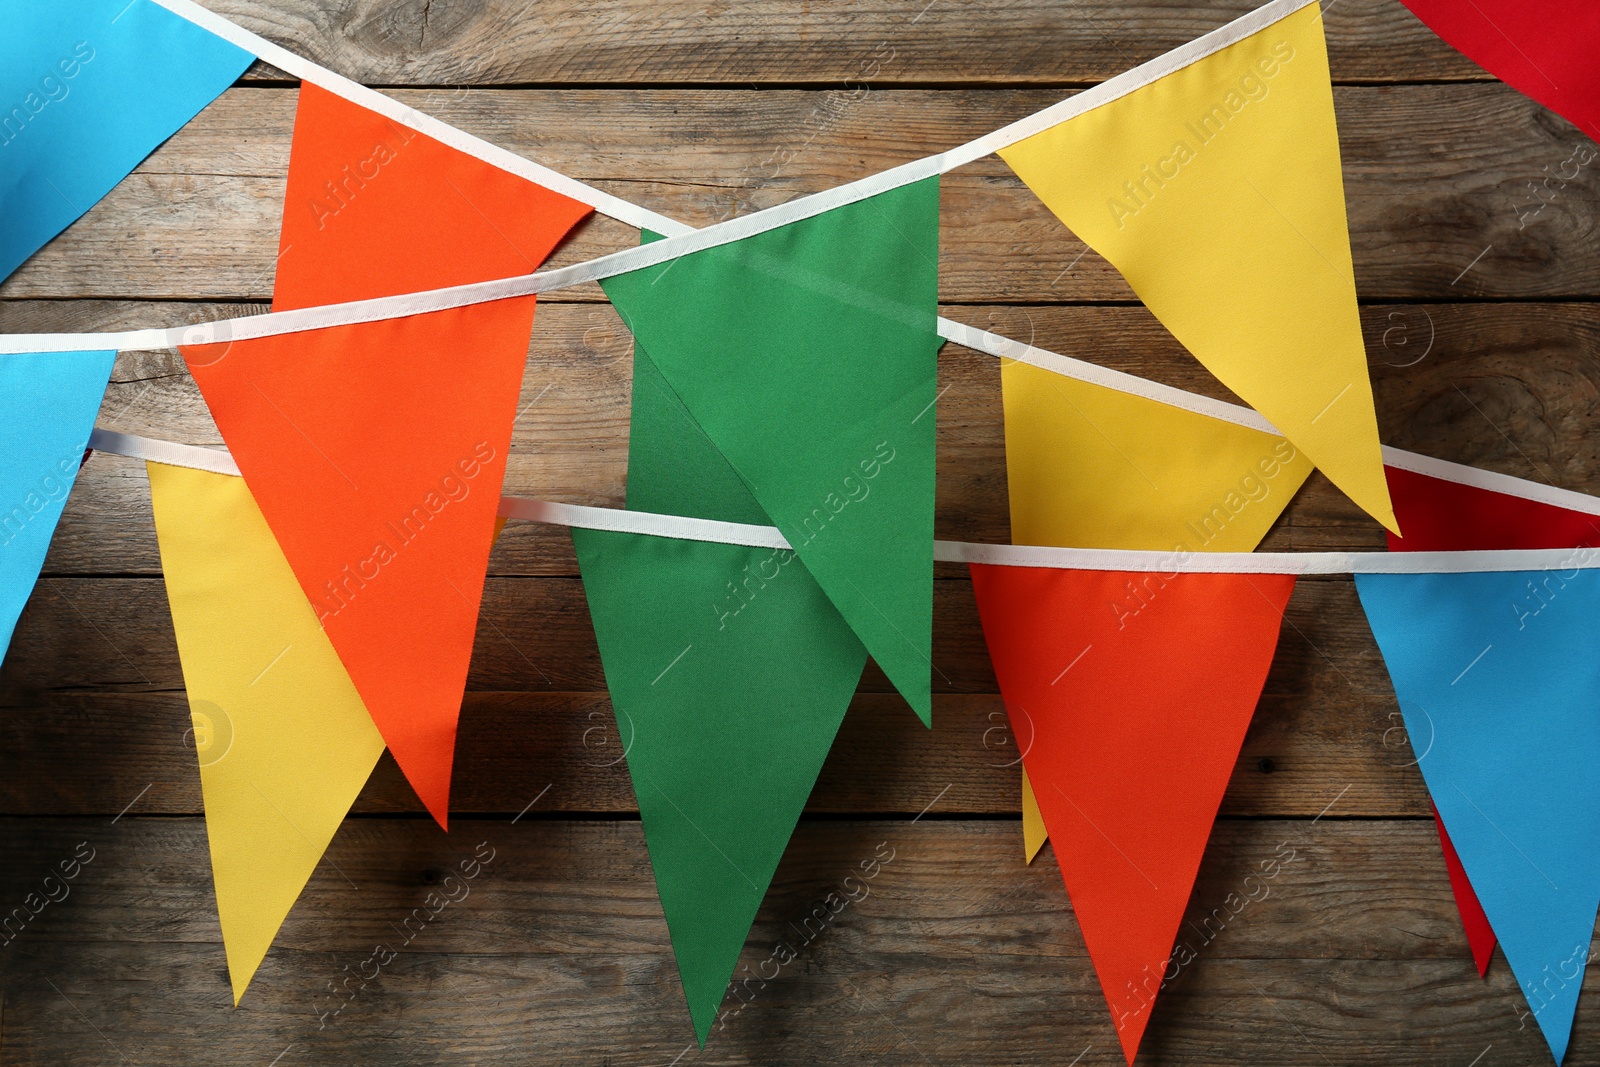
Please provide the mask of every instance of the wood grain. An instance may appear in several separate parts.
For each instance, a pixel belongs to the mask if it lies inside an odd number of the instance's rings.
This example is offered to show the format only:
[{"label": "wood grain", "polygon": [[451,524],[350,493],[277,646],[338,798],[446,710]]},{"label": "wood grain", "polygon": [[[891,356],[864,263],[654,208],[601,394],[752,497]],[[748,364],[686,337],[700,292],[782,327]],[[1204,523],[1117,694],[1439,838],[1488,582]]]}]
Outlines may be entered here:
[{"label": "wood grain", "polygon": [[[363,83],[390,85],[621,84],[722,83],[763,86],[786,83],[988,85],[1095,83],[1199,36],[1252,9],[1254,3],[1076,2],[1068,12],[1043,0],[1006,0],[978,5],[929,0],[854,3],[847,7],[760,0],[745,3],[636,0],[541,4],[534,13],[512,0],[442,3],[437,0],[340,0],[219,0],[209,5],[253,31]],[[1327,12],[1330,59],[1336,81],[1484,80],[1485,74],[1444,45],[1402,7],[1383,0],[1343,0]],[[260,65],[249,77],[269,80],[282,74]]]},{"label": "wood grain", "polygon": [[[1121,1055],[1050,850],[1029,868],[1019,861],[1014,822],[802,822],[748,940],[735,989],[706,1051],[693,1045],[637,822],[463,821],[448,838],[424,820],[351,820],[345,824],[238,1009],[230,1011],[224,963],[207,882],[205,834],[197,819],[125,820],[7,820],[0,826],[14,850],[0,880],[4,900],[20,899],[82,841],[95,851],[67,899],[44,910],[7,949],[6,1062],[16,1065],[198,1062],[265,1064],[287,1051],[283,1063],[629,1063],[788,1064],[792,1063],[1013,1064],[1111,1063]],[[1454,1063],[1493,1044],[1498,1062],[1536,1063],[1544,1053],[1503,959],[1480,981],[1467,956],[1432,828],[1424,824],[1325,820],[1220,822],[1214,834],[1182,933],[1198,956],[1159,998],[1143,1054],[1151,1063],[1284,1065]],[[356,974],[379,943],[398,952],[376,979],[335,1000],[328,985]],[[398,926],[445,886],[457,898],[403,945]],[[1591,1005],[1580,1007],[1570,1064],[1593,1064]],[[490,861],[472,881],[444,882],[483,842]],[[781,940],[799,957],[766,983],[758,975]],[[803,923],[832,893],[857,898],[824,923]]]},{"label": "wood grain", "polygon": [[[1064,93],[1035,90],[883,91],[833,107],[816,91],[626,90],[403,91],[397,98],[497,144],[697,227],[828,188],[964,142],[1058,101]],[[1533,201],[1526,186],[1561,168],[1583,135],[1498,83],[1343,88],[1336,91],[1356,273],[1360,296],[1372,300],[1571,297],[1600,292],[1600,165],[1584,169],[1532,220],[1519,207]],[[270,297],[296,90],[233,89],[170,141],[94,209],[0,286],[0,297],[91,297],[262,300]],[[953,303],[1131,301],[1134,297],[1117,272],[1073,237],[996,157],[947,174],[942,193],[941,297]],[[637,243],[636,230],[599,218],[577,233],[550,263],[574,262]],[[601,300],[599,287],[591,284],[549,298]]]},{"label": "wood grain", "polygon": [[[1050,848],[1031,868],[1020,864],[1016,741],[998,697],[963,570],[940,565],[935,614],[935,729],[925,731],[871,665],[745,949],[745,978],[880,846],[895,857],[775,981],[736,988],[707,1050],[694,1047],[568,536],[556,528],[514,522],[496,547],[462,720],[450,836],[436,830],[386,755],[238,1009],[230,1006],[184,696],[140,463],[99,454],[86,466],[0,675],[0,918],[84,841],[97,851],[70,890],[0,948],[0,1063],[44,1067],[111,1064],[836,1064],[1119,1065],[1122,1059]],[[696,226],[751,212],[952,146],[1054,102],[1238,16],[1254,2],[927,0],[592,1],[210,0],[249,28],[488,140]],[[1409,740],[1349,580],[1302,580],[1195,889],[1184,933],[1200,954],[1162,996],[1139,1059],[1144,1065],[1453,1065],[1549,1062],[1503,958],[1477,980],[1456,915]],[[1570,156],[1579,134],[1450,50],[1394,0],[1336,0],[1326,14],[1358,287],[1383,440],[1412,450],[1600,495],[1600,178],[1588,167],[1534,215],[1530,188]],[[270,295],[297,91],[260,63],[75,225],[0,286],[0,331],[47,332],[166,326],[261,311]],[[995,158],[952,173],[943,184],[941,295],[946,316],[1090,361],[1228,399],[1132,296]],[[631,342],[593,285],[540,300],[507,491],[586,504],[619,505],[624,483]],[[938,534],[996,543],[1009,539],[997,361],[950,345],[940,356]],[[100,423],[189,443],[217,445],[216,429],[175,353],[120,356]],[[1382,549],[1381,531],[1315,475],[1266,538],[1273,550]],[[496,860],[336,1017],[328,989],[360,965],[485,840]],[[556,251],[558,265],[634,244],[634,230],[596,218]],[[1592,994],[1580,1007],[1568,1066],[1600,1064]],[[1296,856],[1237,917],[1216,918],[1285,847]]]}]

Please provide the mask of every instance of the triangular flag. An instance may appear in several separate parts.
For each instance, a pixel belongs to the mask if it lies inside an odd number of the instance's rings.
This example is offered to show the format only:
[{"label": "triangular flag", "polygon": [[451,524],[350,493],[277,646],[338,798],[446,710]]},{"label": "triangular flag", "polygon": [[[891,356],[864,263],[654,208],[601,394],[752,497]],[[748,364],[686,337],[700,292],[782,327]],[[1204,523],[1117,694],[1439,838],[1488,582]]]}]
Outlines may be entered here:
[{"label": "triangular flag", "polygon": [[[627,757],[660,894],[698,1038],[705,1042],[753,919],[858,683],[867,653],[795,554],[622,535],[598,536],[575,532],[621,737],[628,739]],[[627,489],[628,508],[737,522],[765,523],[765,513],[641,348],[635,353]],[[682,658],[648,686],[636,674],[656,670],[632,629],[646,627],[660,647],[682,647]],[[744,682],[754,670],[763,680],[753,693]]]},{"label": "triangular flag", "polygon": [[[1404,538],[1388,535],[1391,551],[1456,551],[1564,548],[1600,546],[1600,516],[1392,466],[1385,468],[1395,508],[1406,534]],[[1447,829],[1434,810],[1452,888],[1479,974],[1486,974],[1495,943],[1493,931],[1452,844]]]},{"label": "triangular flag", "polygon": [[[1019,361],[1005,361],[1002,376],[1012,541],[1018,544],[1109,549],[1249,552],[1255,549],[1310,473],[1311,465],[1285,438],[1103,385],[1085,382]],[[1037,804],[1023,776],[1025,855],[1030,862],[1045,838],[1042,825],[1029,822],[1029,810]]]},{"label": "triangular flag", "polygon": [[1215,375],[1275,425],[1357,504],[1392,530],[1395,522],[1383,476],[1377,427],[1356,298],[1336,129],[1321,11],[1311,4],[1222,49],[998,152],[1060,220],[1117,268],[1157,318]]},{"label": "triangular flag", "polygon": [[1014,544],[1135,550],[1249,552],[1257,546],[1310,473],[1311,463],[1285,438],[1017,361],[1007,361],[1002,370],[1007,473]]},{"label": "triangular flag", "polygon": [[74,0],[70,3],[12,3],[5,8],[6,29],[0,44],[0,152],[4,161],[0,169],[0,279],[4,279],[32,254],[96,204],[140,162],[220,94],[252,63],[255,57],[150,0]]},{"label": "triangular flag", "polygon": [[1596,50],[1600,37],[1600,6],[1589,0],[1401,0],[1408,8],[1444,40],[1491,74],[1572,122],[1595,139],[1600,141],[1600,57]]},{"label": "triangular flag", "polygon": [[[1557,1062],[1567,1048],[1600,900],[1600,795],[1593,787],[1593,769],[1600,764],[1600,603],[1600,570],[1420,574],[1356,574],[1356,588],[1395,688],[1410,736],[1430,741],[1418,764],[1474,889]],[[1529,602],[1538,606],[1530,615],[1520,608]]]},{"label": "triangular flag", "polygon": [[307,82],[301,86],[290,159],[274,294],[274,309],[281,310],[388,296],[533,273],[572,227],[591,212],[589,206],[510,173]]},{"label": "triangular flag", "polygon": [[42,568],[57,523],[76,478],[115,360],[115,351],[0,355],[0,661],[4,658],[16,624]]},{"label": "triangular flag", "polygon": [[193,722],[219,917],[236,1005],[383,750],[383,742],[242,478],[149,463],[151,494],[165,580]]},{"label": "triangular flag", "polygon": [[182,349],[185,358],[263,514],[397,762],[441,827],[446,824],[455,737],[532,322],[534,299],[528,296],[402,318]]},{"label": "triangular flag", "polygon": [[728,461],[884,671],[924,722],[931,722],[931,625],[937,293],[938,180],[930,178],[755,235],[602,281],[608,296],[693,418]]},{"label": "triangular flag", "polygon": [[1496,942],[1492,928],[1456,850],[1450,839],[1443,820],[1436,807],[1430,805],[1434,816],[1449,879],[1473,957],[1474,963],[1480,977],[1486,976]]},{"label": "triangular flag", "polygon": [[1021,769],[1022,803],[1022,815],[1025,862],[1031,863],[1048,839],[1048,833],[1025,767]]},{"label": "triangular flag", "polygon": [[1272,661],[1283,611],[1295,582],[1289,575],[1169,574],[1081,571],[974,564],[970,567],[987,645],[1017,735],[1028,738],[1024,760],[1087,946],[1129,1064],[1145,1031],[1214,820]]},{"label": "triangular flag", "polygon": [[1391,466],[1385,468],[1398,515],[1403,519],[1404,537],[1388,537],[1390,551],[1483,551],[1525,549],[1552,549],[1600,546],[1600,515]]},{"label": "triangular flag", "polygon": [[[814,582],[800,579],[799,565],[775,550],[576,529],[572,530],[608,686],[617,716],[658,888],[697,1036],[705,1043],[752,922],[832,742],[865,663],[865,651]],[[722,607],[731,599],[740,606],[734,615]]]}]

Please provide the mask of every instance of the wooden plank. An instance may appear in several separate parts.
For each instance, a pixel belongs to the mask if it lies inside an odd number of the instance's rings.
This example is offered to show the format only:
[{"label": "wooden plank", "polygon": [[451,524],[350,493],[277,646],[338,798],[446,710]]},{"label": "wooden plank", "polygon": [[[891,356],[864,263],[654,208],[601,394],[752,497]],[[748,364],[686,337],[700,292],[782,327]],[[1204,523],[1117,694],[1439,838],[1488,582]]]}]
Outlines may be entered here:
[{"label": "wooden plank", "polygon": [[[203,810],[183,694],[90,692],[42,694],[27,705],[31,715],[10,708],[0,732],[13,763],[42,773],[0,779],[0,812],[35,815],[113,815],[146,786],[141,812],[191,815]],[[924,730],[896,695],[858,694],[808,807],[814,813],[916,814],[923,796],[941,794],[941,810],[983,815],[1015,815],[1019,809],[1016,741],[998,696],[945,694],[935,698],[935,728]],[[1235,816],[1317,815],[1337,798],[1336,812],[1373,817],[1420,817],[1430,810],[1397,709],[1381,694],[1323,701],[1279,692],[1264,698],[1237,762],[1222,811]],[[598,693],[472,693],[463,708],[452,799],[453,813],[518,812],[547,782],[553,786],[540,808],[576,812],[632,813],[637,810],[622,754],[630,736],[617,725],[608,698]],[[386,756],[354,809],[362,813],[419,813],[423,810],[391,759]]]},{"label": "wooden plank", "polygon": [[[506,147],[693,225],[703,225],[835,185],[956,144],[1053,103],[1064,94],[1050,91],[898,91],[875,93],[816,119],[821,93],[711,90],[399,92],[400,99]],[[1562,169],[1583,137],[1504,85],[1493,83],[1337,89],[1351,232],[1360,294],[1370,300],[1544,297],[1600,295],[1600,245],[1588,238],[1596,229],[1600,166],[1587,166],[1532,217],[1529,186]],[[94,297],[262,300],[270,297],[295,90],[238,89],[228,92],[77,223],[0,286],[0,297]],[[946,176],[943,190],[941,296],[951,302],[1131,301],[1133,295],[1117,273],[1076,239],[993,157]],[[567,243],[551,263],[581,260],[636,243],[636,231],[609,220],[594,220]],[[593,284],[550,299],[601,299]]]},{"label": "wooden plank", "polygon": [[[637,823],[540,821],[460,823],[448,838],[423,820],[347,821],[237,1010],[230,1003],[199,820],[124,820],[5,820],[1,834],[14,845],[0,880],[6,902],[19,902],[83,842],[94,852],[64,900],[41,911],[0,957],[7,993],[5,1047],[8,1064],[271,1062],[434,1064],[445,1051],[461,1062],[770,1063],[1011,1064],[1113,1063],[1121,1055],[1050,851],[1031,867],[1021,865],[1011,822],[802,822],[749,938],[721,1023],[705,1051],[695,1050]],[[1473,971],[1429,824],[1343,821],[1222,821],[1215,830],[1181,934],[1196,956],[1158,1000],[1144,1054],[1153,1063],[1318,1065],[1470,1062],[1492,1044],[1497,1062],[1538,1062],[1546,1054],[1503,959],[1483,982]],[[1568,1064],[1600,1064],[1591,1006],[1581,1007]],[[396,954],[365,986],[358,975],[378,944]],[[794,963],[776,968],[779,942],[793,950]],[[469,881],[460,863],[490,856]],[[331,999],[329,986],[349,976],[348,993]]]},{"label": "wooden plank", "polygon": [[[0,749],[47,773],[0,783],[0,810],[43,814],[114,813],[134,793],[153,782],[148,810],[185,813],[197,807],[187,711],[179,693],[182,681],[160,582],[150,579],[48,579],[25,613],[0,679]],[[463,811],[518,811],[538,787],[529,774],[561,783],[548,804],[565,811],[634,811],[620,752],[629,738],[614,724],[579,582],[563,579],[493,579],[489,586],[463,715],[453,807]],[[1341,811],[1373,815],[1425,815],[1426,801],[1386,675],[1349,581],[1306,581],[1296,590],[1254,725],[1237,764],[1226,810],[1236,814],[1318,814],[1337,793]],[[921,793],[950,788],[945,810],[1003,814],[1018,811],[1016,744],[995,687],[967,581],[937,582],[934,652],[935,730],[924,731],[874,666],[869,668],[812,807],[820,812],[916,812]],[[363,800],[363,811],[415,811],[416,802],[387,761]]]},{"label": "wooden plank", "polygon": [[[535,17],[513,0],[328,4],[311,0],[218,0],[210,6],[255,32],[361,82],[386,85],[686,83],[764,85],[804,82],[860,85],[1083,84],[1102,80],[1212,30],[1256,6],[1251,0],[1195,5],[1173,1],[1124,4],[1100,0],[1074,5],[1069,13],[1041,0],[1015,0],[975,5],[909,0],[818,6],[769,1],[711,6],[678,0],[613,0],[540,4]],[[1327,12],[1333,77],[1347,81],[1481,79],[1486,75],[1447,47],[1401,7],[1381,0],[1343,0]],[[281,78],[280,72],[258,66],[251,79]]]},{"label": "wooden plank", "polygon": [[[1368,305],[1362,309],[1383,438],[1401,447],[1579,491],[1600,494],[1600,442],[1588,431],[1593,411],[1600,407],[1600,307],[1591,303]],[[625,330],[608,307],[542,304],[536,320],[507,483],[512,494],[620,507],[624,492],[631,347]],[[939,487],[936,527],[941,537],[987,542],[1009,541],[998,361],[952,344],[940,356]],[[1141,307],[948,306],[943,312],[958,321],[1206,395],[1229,399],[1229,394]],[[46,574],[155,574],[160,570],[142,464],[102,455],[88,464],[57,531]],[[121,356],[99,421],[114,428],[197,444],[220,443],[193,381],[173,353],[134,353]],[[236,312],[241,305],[142,304],[107,301],[0,301],[0,329],[8,331],[100,330],[176,324]],[[1304,488],[1263,546],[1275,550],[1375,550],[1385,547],[1380,529],[1318,475]],[[508,528],[492,560],[492,572],[504,575],[574,575],[576,563],[564,532],[518,522]]]}]

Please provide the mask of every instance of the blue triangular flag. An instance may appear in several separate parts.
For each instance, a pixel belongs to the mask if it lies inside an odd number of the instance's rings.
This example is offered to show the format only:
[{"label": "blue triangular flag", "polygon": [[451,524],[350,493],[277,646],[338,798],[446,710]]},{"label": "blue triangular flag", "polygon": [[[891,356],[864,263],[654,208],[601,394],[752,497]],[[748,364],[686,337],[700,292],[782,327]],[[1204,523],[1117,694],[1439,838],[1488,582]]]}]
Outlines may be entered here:
[{"label": "blue triangular flag", "polygon": [[79,468],[115,359],[115,351],[0,355],[0,660],[4,657],[17,621],[43,565],[51,537]]},{"label": "blue triangular flag", "polygon": [[0,34],[0,219],[0,280],[93,206],[149,154],[235,81],[255,57],[150,0],[74,0],[67,2],[6,4],[4,34]]},{"label": "blue triangular flag", "polygon": [[1395,688],[1426,784],[1557,1063],[1566,1051],[1600,901],[1600,789],[1595,786],[1600,744],[1600,571],[1571,569],[1527,572],[1356,575],[1357,589]]}]

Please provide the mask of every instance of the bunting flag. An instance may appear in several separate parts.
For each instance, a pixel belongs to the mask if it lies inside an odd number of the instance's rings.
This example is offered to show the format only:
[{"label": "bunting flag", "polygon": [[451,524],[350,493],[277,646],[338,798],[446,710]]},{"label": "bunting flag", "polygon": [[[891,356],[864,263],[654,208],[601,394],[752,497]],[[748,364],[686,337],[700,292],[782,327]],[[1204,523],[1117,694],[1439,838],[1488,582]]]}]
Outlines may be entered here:
[{"label": "bunting flag", "polygon": [[1019,544],[1168,551],[1252,551],[1308,477],[1312,464],[1281,436],[1011,360],[1002,367],[1007,472],[1013,541]]},{"label": "bunting flag", "polygon": [[829,749],[864,666],[866,652],[843,621],[817,625],[837,615],[819,588],[782,551],[577,529],[572,531],[593,622],[662,903],[697,1037],[705,1043],[754,917]]},{"label": "bunting flag", "polygon": [[1025,766],[1021,770],[1021,799],[1025,862],[1031,863],[1048,839],[1048,831],[1046,827],[1029,779]]},{"label": "bunting flag", "polygon": [[1481,977],[1486,976],[1496,942],[1492,927],[1473,888],[1436,806],[1430,804],[1439,838],[1448,876],[1477,971]]},{"label": "bunting flag", "polygon": [[[1397,514],[1407,535],[1403,538],[1388,535],[1390,551],[1448,551],[1592,547],[1600,545],[1600,516],[1390,465],[1385,468]],[[1434,810],[1449,878],[1479,975],[1485,975],[1497,940],[1449,836],[1448,829]]]},{"label": "bunting flag", "polygon": [[385,741],[430,813],[446,826],[454,742],[534,312],[532,296],[395,319],[183,348],[183,354],[253,495]]},{"label": "bunting flag", "polygon": [[274,294],[274,309],[283,310],[396,295],[533,273],[574,226],[592,211],[589,206],[512,174],[305,81],[301,86],[288,174]]},{"label": "bunting flag", "polygon": [[166,585],[193,722],[219,918],[236,1005],[384,749],[382,739],[242,478],[149,462],[152,501]]},{"label": "bunting flag", "polygon": [[1356,300],[1336,128],[1320,8],[1310,4],[1253,34],[1093,109],[998,151],[1001,156],[1066,226],[1118,268],[1151,311],[1208,369],[1278,428],[1351,499],[1391,530],[1396,526],[1383,475],[1376,421]]},{"label": "bunting flag", "polygon": [[1502,81],[1572,122],[1594,139],[1600,140],[1600,62],[1595,49],[1600,39],[1600,7],[1588,0],[1402,0],[1403,4],[1449,44]]},{"label": "bunting flag", "polygon": [[1272,660],[1293,576],[1273,575],[1085,571],[975,564],[970,567],[985,637],[1015,733],[1026,738],[1024,761],[1127,1061],[1132,1064],[1160,988],[1209,834]]},{"label": "bunting flag", "polygon": [[892,682],[926,724],[931,722],[930,680],[936,351],[938,179],[930,178],[735,241],[601,281],[606,293],[696,424],[715,445]]},{"label": "bunting flag", "polygon": [[1357,591],[1393,682],[1410,736],[1430,740],[1418,764],[1463,866],[1557,1063],[1565,1055],[1600,902],[1600,801],[1591,782],[1600,755],[1600,661],[1593,653],[1600,641],[1600,570],[1565,570],[1428,574],[1356,574]]},{"label": "bunting flag", "polygon": [[[1008,360],[1001,366],[1012,539],[1017,544],[1166,551],[1252,551],[1309,475],[1311,464],[1283,437],[1114,388],[1076,379],[1022,361]],[[1027,813],[1037,804],[1023,775],[1025,857],[1030,863],[1048,835]]]},{"label": "bunting flag", "polygon": [[0,280],[8,276],[32,254],[85,213],[135,168],[144,158],[232,84],[255,57],[149,0],[74,0],[70,3],[15,3],[6,6],[6,32],[0,39],[0,213],[6,220],[0,231]]},{"label": "bunting flag", "polygon": [[56,526],[85,455],[88,439],[117,355],[112,350],[0,356],[0,661],[4,658],[16,624],[41,571]]},{"label": "bunting flag", "polygon": [[[697,1037],[704,1044],[764,895],[860,679],[867,653],[815,580],[789,551],[574,530],[582,572],[647,843]],[[699,428],[643,349],[636,347],[627,490],[629,509],[755,524],[765,523],[765,513],[726,460]]]}]

